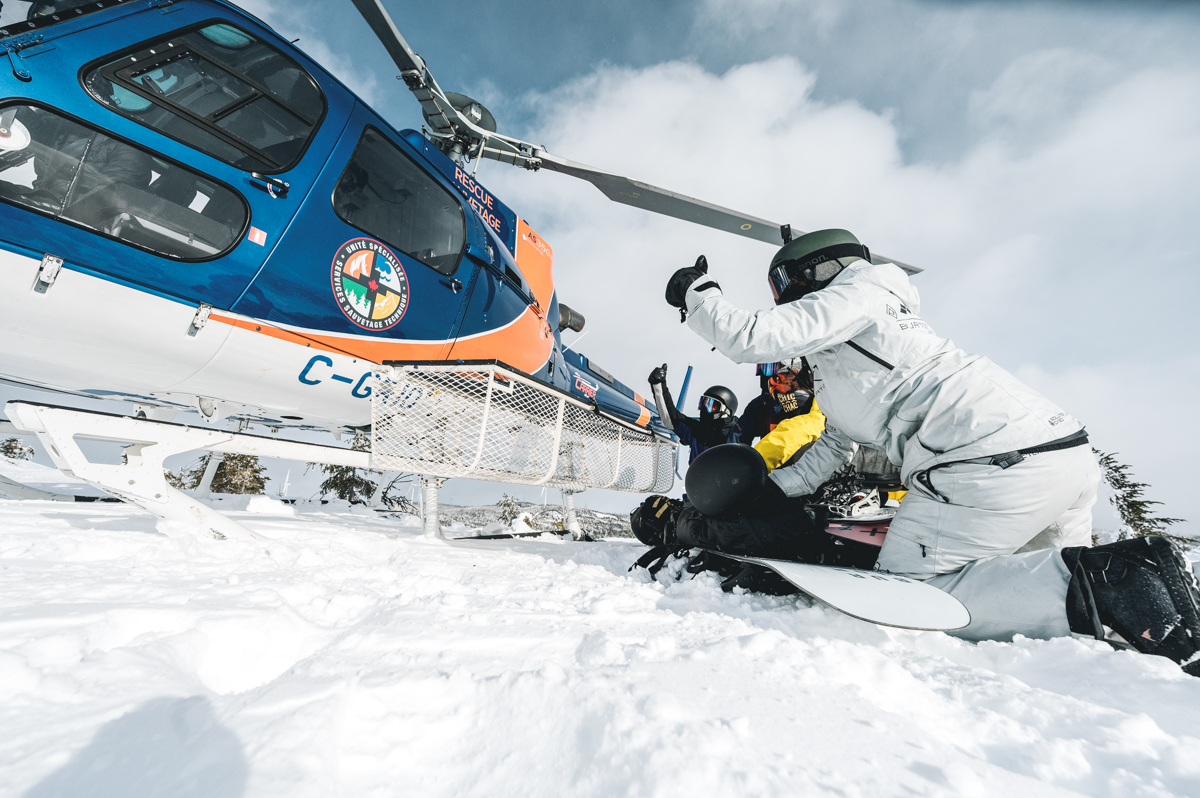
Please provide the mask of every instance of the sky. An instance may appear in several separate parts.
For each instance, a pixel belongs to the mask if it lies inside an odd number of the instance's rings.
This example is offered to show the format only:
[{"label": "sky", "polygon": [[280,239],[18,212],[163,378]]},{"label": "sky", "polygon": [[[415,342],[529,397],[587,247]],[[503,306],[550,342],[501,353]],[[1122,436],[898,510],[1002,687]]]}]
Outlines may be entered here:
[{"label": "sky", "polygon": [[[1200,534],[1200,515],[1191,506],[1198,435],[1192,418],[1200,371],[1195,305],[1200,232],[1200,2],[892,0],[722,0],[583,3],[384,0],[395,22],[445,90],[469,94],[488,106],[505,132],[542,145],[559,155],[805,229],[850,228],[873,250],[921,266],[922,317],[969,352],[984,354],[1049,396],[1088,425],[1093,444],[1129,463],[1167,515],[1189,519],[1177,529]],[[579,349],[638,390],[652,367],[667,361],[675,389],[688,363],[695,364],[694,386],[727,383],[747,402],[757,390],[750,368],[727,363],[685,328],[661,297],[668,276],[703,253],[730,300],[755,309],[771,304],[764,274],[773,248],[610,203],[591,186],[562,175],[530,173],[485,161],[477,175],[554,246],[559,297],[589,319]],[[420,127],[419,109],[349,0],[253,0],[245,5],[328,67],[399,127]],[[1097,525],[1115,527],[1112,511],[1098,507]],[[594,492],[580,503],[609,504]]]}]

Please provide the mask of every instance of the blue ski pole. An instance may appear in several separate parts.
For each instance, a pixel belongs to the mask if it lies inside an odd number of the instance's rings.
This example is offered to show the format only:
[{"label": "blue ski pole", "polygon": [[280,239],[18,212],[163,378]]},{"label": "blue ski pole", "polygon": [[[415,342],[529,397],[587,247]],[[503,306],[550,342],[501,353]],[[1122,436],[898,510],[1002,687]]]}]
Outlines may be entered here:
[{"label": "blue ski pole", "polygon": [[[682,410],[686,397],[693,369],[693,365],[689,364],[680,391],[676,407]],[[676,449],[676,456],[675,471],[677,478],[683,479],[679,472],[679,466],[678,449]]]},{"label": "blue ski pole", "polygon": [[682,412],[685,405],[686,398],[693,369],[693,365],[689,364],[681,387],[676,405]]}]

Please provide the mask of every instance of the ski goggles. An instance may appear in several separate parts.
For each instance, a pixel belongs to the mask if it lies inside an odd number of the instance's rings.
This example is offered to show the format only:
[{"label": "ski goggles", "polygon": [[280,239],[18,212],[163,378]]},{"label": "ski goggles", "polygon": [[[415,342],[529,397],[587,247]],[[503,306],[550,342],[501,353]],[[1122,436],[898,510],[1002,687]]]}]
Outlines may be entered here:
[{"label": "ski goggles", "polygon": [[769,271],[768,275],[768,279],[773,295],[774,299],[777,303],[786,290],[796,279],[798,275],[793,273],[793,269],[797,265],[797,261],[785,261]]},{"label": "ski goggles", "polygon": [[724,412],[728,412],[725,403],[715,397],[707,396],[702,396],[699,402],[699,410],[706,411],[713,415],[717,415]]},{"label": "ski goggles", "polygon": [[776,390],[785,389],[789,390],[798,386],[800,382],[800,377],[793,369],[787,369],[769,377],[768,383],[771,388]]},{"label": "ski goggles", "polygon": [[786,365],[779,362],[773,362],[771,363],[759,363],[756,367],[756,376],[763,377],[772,377],[779,373]]}]

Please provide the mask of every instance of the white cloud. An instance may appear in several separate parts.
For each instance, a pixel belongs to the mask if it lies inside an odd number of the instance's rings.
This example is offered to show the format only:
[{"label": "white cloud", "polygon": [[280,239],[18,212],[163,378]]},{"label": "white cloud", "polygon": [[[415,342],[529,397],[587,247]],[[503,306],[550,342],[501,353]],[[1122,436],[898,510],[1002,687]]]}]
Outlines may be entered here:
[{"label": "white cloud", "polygon": [[1113,80],[1122,78],[1114,62],[1093,54],[1066,48],[1052,48],[1028,53],[1015,59],[991,85],[972,93],[969,102],[970,119],[989,137],[999,135],[1025,142],[1037,142],[1058,131],[1058,124],[1070,114],[1077,113],[1081,106]]}]

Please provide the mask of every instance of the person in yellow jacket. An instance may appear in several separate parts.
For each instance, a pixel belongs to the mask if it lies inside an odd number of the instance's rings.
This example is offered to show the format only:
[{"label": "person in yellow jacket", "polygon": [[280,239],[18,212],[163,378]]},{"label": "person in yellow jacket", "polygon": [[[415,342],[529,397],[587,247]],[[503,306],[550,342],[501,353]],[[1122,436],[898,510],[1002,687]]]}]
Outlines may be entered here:
[{"label": "person in yellow jacket", "polygon": [[[748,405],[738,423],[742,441],[748,443],[759,437],[754,447],[763,458],[770,470],[793,464],[824,432],[825,418],[813,396],[812,373],[804,357],[793,360],[775,363],[759,364],[756,371],[763,387],[763,394]],[[881,503],[889,499],[899,503],[908,491],[901,489],[883,493]]]},{"label": "person in yellow jacket", "polygon": [[748,443],[758,438],[754,446],[771,470],[793,462],[818,439],[824,430],[825,418],[813,397],[812,374],[803,358],[792,361],[757,365],[757,373],[763,385],[763,393],[749,404],[738,423],[741,433],[742,441]]}]

